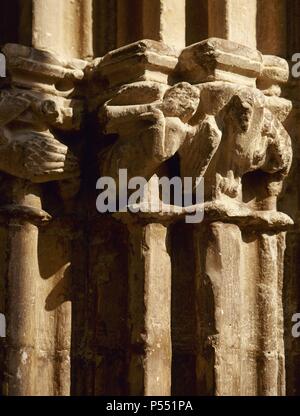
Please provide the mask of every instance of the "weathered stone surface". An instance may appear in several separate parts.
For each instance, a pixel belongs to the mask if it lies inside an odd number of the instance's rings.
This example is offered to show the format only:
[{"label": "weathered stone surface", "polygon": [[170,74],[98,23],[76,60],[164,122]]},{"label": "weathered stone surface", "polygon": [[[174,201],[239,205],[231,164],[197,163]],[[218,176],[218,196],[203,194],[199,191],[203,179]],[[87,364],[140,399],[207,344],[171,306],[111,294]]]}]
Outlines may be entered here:
[{"label": "weathered stone surface", "polygon": [[[166,84],[168,79],[178,62],[178,58],[175,51],[165,45],[155,41],[149,40],[142,40],[133,44],[127,45],[115,51],[111,51],[102,58],[98,58],[89,65],[86,69],[87,77],[91,79],[90,86],[91,96],[96,95],[96,103],[100,100],[104,102],[106,97],[110,95],[113,88],[121,88],[126,84],[130,84],[134,82],[149,81]],[[133,90],[132,94],[136,97],[141,94],[135,94]],[[93,100],[89,103],[92,108]]]},{"label": "weathered stone surface", "polygon": [[[256,78],[260,77],[276,86],[286,80],[286,65],[283,60],[270,57],[264,59],[260,53],[231,42],[217,39],[210,39],[186,48],[181,54],[175,71],[176,84],[162,86],[153,80],[140,82],[138,77],[129,84],[112,92],[112,97],[100,107],[99,119],[105,134],[114,134],[117,138],[112,145],[107,144],[101,154],[99,168],[102,175],[117,178],[119,169],[128,168],[128,177],[143,176],[152,184],[154,176],[173,175],[166,162],[178,153],[178,170],[182,177],[190,176],[195,180],[199,175],[205,179],[205,200],[202,205],[205,221],[195,227],[194,254],[190,253],[195,262],[195,309],[197,336],[189,350],[196,348],[195,364],[195,389],[200,394],[235,395],[272,395],[283,394],[285,390],[283,360],[281,286],[270,287],[269,276],[281,275],[281,270],[276,262],[284,249],[284,234],[278,234],[292,225],[293,221],[286,215],[276,211],[277,198],[291,166],[292,152],[290,137],[281,123],[291,109],[290,103],[279,97],[266,95],[256,87]],[[153,212],[150,204],[148,210],[130,215],[142,224],[167,224],[178,221],[188,212],[196,211],[197,207],[174,207],[171,213]],[[249,306],[239,301],[248,295],[243,281],[249,278],[254,288],[263,288],[258,297],[247,299]],[[245,328],[245,309],[256,308],[256,303],[262,307],[250,320],[252,329]],[[147,364],[149,348],[143,345],[145,365],[140,371],[144,384],[149,377]],[[258,258],[257,272],[262,280],[255,280],[248,268],[253,258]],[[212,314],[207,322],[203,307],[204,297],[213,304]],[[161,279],[145,269],[142,280]],[[140,256],[137,252],[135,259],[130,257],[129,276]],[[139,297],[129,287],[130,298],[137,306]],[[167,384],[162,381],[155,393],[164,394]],[[250,248],[247,239],[250,232],[257,243]],[[206,284],[213,289],[210,294],[199,289]],[[243,361],[243,353],[253,357],[254,361]],[[163,374],[168,374],[171,365],[165,362]],[[259,384],[255,386],[249,374],[259,378]],[[156,245],[161,236],[157,232],[152,238]],[[262,342],[255,344],[253,337],[261,337]],[[163,358],[157,358],[156,365],[160,368]],[[136,103],[136,91],[143,91]],[[129,372],[129,379],[134,381],[134,375]],[[208,241],[203,235],[211,235]],[[143,247],[142,236],[139,243]]]},{"label": "weathered stone surface", "polygon": [[287,61],[278,57],[274,56],[267,55],[263,55],[263,68],[260,75],[258,80],[258,84],[259,88],[263,90],[266,95],[280,95],[281,93],[280,85],[284,84],[288,81],[289,77],[289,67]]},{"label": "weathered stone surface", "polygon": [[[1,92],[1,171],[6,174],[6,192],[2,199],[1,213],[6,219],[8,227],[6,278],[5,310],[7,319],[7,328],[4,391],[9,395],[69,394],[70,308],[58,304],[51,314],[47,314],[49,294],[43,281],[41,242],[38,226],[49,223],[51,215],[43,210],[45,203],[42,184],[52,181],[62,181],[58,192],[61,198],[69,198],[64,181],[73,181],[77,188],[80,173],[78,159],[60,139],[59,134],[63,131],[79,129],[82,116],[82,104],[75,97],[74,82],[83,77],[84,61],[78,61],[78,67],[72,63],[65,63],[51,53],[9,43],[3,49],[6,56],[10,75],[9,84]],[[63,270],[56,270],[55,280],[64,280],[67,263],[61,266]],[[52,324],[55,320],[65,326],[65,333]],[[60,92],[58,82],[66,82],[67,88]],[[48,378],[47,374],[54,374],[55,384]],[[47,243],[51,246],[50,238]],[[57,247],[56,254],[60,254]],[[40,377],[45,381],[40,382]]]},{"label": "weathered stone surface", "polygon": [[[8,77],[0,80],[0,311],[6,315],[7,337],[0,340],[0,393],[8,395],[279,395],[299,393],[300,342],[292,334],[292,316],[299,312],[299,146],[299,82],[290,76],[292,62],[287,63],[299,44],[299,8],[297,0],[66,0],[35,0],[23,2],[11,0],[2,6],[0,20],[0,39],[6,59]],[[136,202],[119,202],[120,212],[99,214],[94,206],[97,196],[95,184],[100,175],[115,178],[122,196],[124,184],[119,179],[119,169],[127,169],[128,180],[139,176],[145,179],[143,196]],[[168,199],[160,184],[164,178],[174,180],[192,178],[189,203],[184,207],[174,196]],[[196,197],[199,175],[204,179],[204,200],[199,202]],[[204,215],[200,223],[186,224],[187,216]]]},{"label": "weathered stone surface", "polygon": [[257,30],[256,26],[257,10],[258,6],[256,0],[210,0],[207,2],[208,14],[208,37],[217,37],[233,41],[247,46],[253,48],[257,48]]},{"label": "weathered stone surface", "polygon": [[262,56],[257,50],[249,48],[240,44],[222,39],[216,38],[212,38],[193,45],[183,50],[179,58],[178,70],[181,77],[192,83],[197,83],[211,81],[230,81],[251,86],[255,86],[255,80],[260,73],[262,68]]}]

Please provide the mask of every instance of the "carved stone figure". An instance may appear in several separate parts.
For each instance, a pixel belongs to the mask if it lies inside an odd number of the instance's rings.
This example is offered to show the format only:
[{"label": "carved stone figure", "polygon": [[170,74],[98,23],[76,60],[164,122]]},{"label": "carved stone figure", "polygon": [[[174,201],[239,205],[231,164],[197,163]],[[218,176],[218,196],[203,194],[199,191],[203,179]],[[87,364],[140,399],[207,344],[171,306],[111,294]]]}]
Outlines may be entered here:
[{"label": "carved stone figure", "polygon": [[[141,176],[149,180],[163,162],[173,157],[188,137],[193,135],[194,130],[188,123],[198,108],[199,102],[199,93],[198,89],[184,82],[176,84],[165,91],[159,91],[162,95],[161,99],[151,104],[134,104],[136,89],[144,90],[145,94],[156,86],[146,81],[126,87],[119,92],[116,99],[112,99],[105,104],[100,116],[101,119],[108,120],[105,124],[105,132],[109,134],[118,134],[119,139],[110,150],[104,161],[104,165],[100,167],[104,175],[115,177],[119,169],[128,168],[128,177]],[[117,104],[126,94],[127,105],[121,105]],[[133,154],[135,154],[134,163],[129,163]],[[134,135],[131,133],[134,128]]]},{"label": "carved stone figure", "polygon": [[[47,120],[48,116],[52,117],[52,125],[55,125],[59,114],[57,110],[55,101],[47,100],[39,102],[40,108],[35,108],[34,105],[38,98],[22,92],[12,93],[3,92],[1,95],[1,106],[0,110],[3,116],[4,110],[7,114],[9,120],[1,120],[1,170],[13,176],[20,178],[29,180],[34,183],[39,183],[61,179],[66,179],[78,175],[79,168],[77,159],[68,150],[67,146],[60,142],[55,137],[50,131],[47,125]],[[18,113],[14,115],[16,108],[16,104],[21,106],[17,107]],[[38,119],[40,124],[36,125],[34,120]]]},{"label": "carved stone figure", "polygon": [[[10,248],[7,269],[6,314],[7,318],[6,375],[3,387],[8,395],[39,395],[40,387],[36,378],[36,367],[45,354],[38,338],[39,325],[37,319],[39,301],[36,297],[41,277],[39,251],[40,242],[38,226],[50,221],[52,215],[44,210],[41,184],[52,181],[61,181],[60,193],[62,197],[69,195],[64,190],[64,182],[78,180],[80,175],[79,162],[68,146],[59,139],[60,131],[75,130],[79,128],[81,115],[81,101],[68,98],[74,92],[74,81],[83,77],[83,69],[85,64],[78,61],[79,68],[69,69],[52,55],[45,51],[9,44],[3,48],[7,60],[10,82],[1,92],[0,99],[0,170],[6,174],[5,180],[10,189],[10,193],[6,193],[6,199],[2,198],[1,215],[6,216],[8,223],[8,239]],[[67,82],[68,88],[60,91],[56,87],[59,82]],[[69,389],[67,385],[61,389]]]},{"label": "carved stone figure", "polygon": [[[118,179],[118,170],[128,168],[128,177],[143,176],[151,183],[154,175],[162,176],[171,174],[166,163],[177,154],[179,158],[178,168],[181,177],[203,178],[205,187],[204,222],[194,227],[194,247],[197,329],[196,342],[198,350],[196,366],[203,366],[210,353],[215,361],[216,394],[243,394],[248,392],[247,381],[240,379],[239,361],[232,365],[230,382],[225,382],[229,363],[228,352],[233,345],[235,352],[242,351],[243,333],[241,320],[233,329],[231,317],[236,304],[232,297],[245,297],[243,284],[228,270],[228,282],[223,282],[221,278],[227,266],[228,257],[221,257],[225,263],[219,267],[215,252],[225,239],[230,246],[248,235],[247,227],[259,228],[254,237],[265,242],[265,258],[261,260],[261,286],[269,279],[264,270],[272,255],[268,245],[278,244],[277,233],[291,223],[291,219],[276,211],[277,198],[282,188],[282,183],[290,168],[292,159],[291,140],[282,123],[291,108],[290,102],[279,97],[280,89],[274,87],[273,73],[277,75],[277,83],[286,81],[288,68],[283,60],[265,58],[258,52],[232,42],[212,38],[184,49],[174,67],[174,79],[181,81],[171,85],[155,82],[147,72],[147,61],[145,65],[145,80],[132,82],[116,89],[100,109],[99,117],[104,133],[115,136],[113,144],[105,148],[99,159],[100,174]],[[169,390],[170,355],[164,355],[160,349],[170,350],[170,309],[162,310],[161,317],[150,302],[153,297],[164,290],[166,298],[162,302],[170,303],[171,275],[167,275],[168,289],[160,287],[160,275],[146,259],[159,249],[168,254],[169,224],[180,219],[177,208],[173,214],[156,214],[150,210],[147,218],[144,212],[120,216],[128,227],[132,249],[129,256],[129,324],[132,346],[141,344],[144,352],[137,358],[133,353],[128,375],[131,394],[166,394]],[[264,348],[257,347],[257,354],[263,356],[261,367],[261,381],[256,394],[279,394],[285,387],[276,379],[283,368],[276,358],[269,359]],[[264,327],[254,329],[263,336],[275,324],[269,316],[280,312],[270,305],[271,299],[277,299],[281,289],[269,282],[265,294],[263,289],[261,305],[265,304],[256,319],[267,319]],[[198,373],[197,390],[207,395],[214,387],[207,381],[213,379],[204,368]],[[207,317],[203,309],[203,297],[214,298],[215,316]],[[274,340],[271,354],[282,354],[282,340],[279,335]],[[246,266],[250,253],[241,251],[241,258],[232,258],[234,264]],[[150,315],[140,316],[136,311],[144,292],[147,294],[143,304]],[[161,268],[171,270],[170,256],[161,261]],[[221,285],[225,285],[233,293],[224,297]],[[243,307],[238,305],[235,314],[242,319]],[[141,256],[139,252],[145,243],[150,251]],[[143,41],[137,47],[159,48]],[[158,376],[157,368],[166,382],[153,382]],[[259,76],[264,91],[258,89],[255,81]],[[122,63],[126,75],[128,51]],[[212,286],[213,295],[208,295],[205,285]],[[97,64],[99,73],[105,62],[105,58]],[[260,226],[266,230],[266,235],[259,233]],[[143,282],[136,286],[135,275]],[[273,71],[266,71],[264,66],[271,65]],[[209,344],[213,353],[204,352]],[[188,211],[183,206],[181,217]],[[260,178],[259,185],[254,182],[256,177]],[[225,320],[221,314],[230,314]],[[157,230],[158,223],[164,231]],[[139,385],[131,381],[140,380]],[[157,359],[153,363],[153,353]],[[280,273],[274,269],[273,274]]]},{"label": "carved stone figure", "polygon": [[[1,1],[0,28],[0,110],[0,395],[66,396],[71,395],[175,395],[299,395],[299,373],[300,344],[293,326],[299,312],[299,217],[299,27],[299,0],[114,0],[49,0],[17,1]],[[97,210],[99,184],[108,177],[118,191],[115,213]],[[188,177],[190,186],[182,204],[175,192]],[[142,197],[118,174],[127,169],[127,182],[142,183]],[[6,336],[2,336],[1,313],[5,316]],[[163,190],[163,183],[170,184],[170,199]]]}]

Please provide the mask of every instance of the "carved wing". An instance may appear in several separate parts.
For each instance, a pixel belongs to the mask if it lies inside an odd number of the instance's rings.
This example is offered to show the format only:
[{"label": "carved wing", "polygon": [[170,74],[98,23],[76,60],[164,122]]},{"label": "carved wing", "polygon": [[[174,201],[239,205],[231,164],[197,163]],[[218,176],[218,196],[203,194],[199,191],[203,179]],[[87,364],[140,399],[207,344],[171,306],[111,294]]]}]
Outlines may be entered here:
[{"label": "carved wing", "polygon": [[30,101],[23,97],[19,96],[15,94],[10,94],[6,92],[2,92],[0,96],[0,126],[3,126],[15,119],[27,109],[30,107]]}]

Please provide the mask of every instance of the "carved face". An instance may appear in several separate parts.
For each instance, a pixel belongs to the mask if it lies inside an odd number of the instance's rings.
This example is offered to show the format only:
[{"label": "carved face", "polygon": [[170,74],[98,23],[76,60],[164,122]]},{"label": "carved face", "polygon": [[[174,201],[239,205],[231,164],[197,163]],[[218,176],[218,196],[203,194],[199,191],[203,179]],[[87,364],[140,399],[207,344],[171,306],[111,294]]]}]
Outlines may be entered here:
[{"label": "carved face", "polygon": [[251,127],[251,123],[259,121],[266,103],[264,95],[258,90],[253,88],[245,88],[242,89],[232,96],[225,108],[225,114],[224,118],[230,119],[231,122],[234,126],[237,132],[239,131],[245,133],[247,133]]},{"label": "carved face", "polygon": [[266,150],[267,141],[262,134],[262,130],[264,119],[265,98],[261,92],[253,88],[246,88],[233,95],[225,108],[223,122],[224,122],[223,139],[232,149],[231,156],[231,164],[228,168],[236,167],[240,173],[249,171],[256,167],[258,162],[263,162],[264,155]]},{"label": "carved face", "polygon": [[231,113],[231,118],[233,122],[235,122],[237,130],[241,130],[244,134],[249,130],[251,121],[254,111],[254,102],[251,96],[244,99],[237,95],[234,95],[230,103],[230,108],[229,112]]}]

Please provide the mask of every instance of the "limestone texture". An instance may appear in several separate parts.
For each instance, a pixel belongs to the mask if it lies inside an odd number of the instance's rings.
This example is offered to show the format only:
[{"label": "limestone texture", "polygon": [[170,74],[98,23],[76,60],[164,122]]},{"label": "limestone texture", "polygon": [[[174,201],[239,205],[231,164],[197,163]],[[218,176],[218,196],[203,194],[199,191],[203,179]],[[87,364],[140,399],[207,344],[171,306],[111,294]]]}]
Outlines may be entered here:
[{"label": "limestone texture", "polygon": [[[282,396],[300,394],[300,339],[292,335],[293,315],[300,312],[299,255],[299,132],[300,84],[291,74],[292,55],[300,51],[299,37],[300,9],[296,0],[40,0],[20,1],[5,1],[0,22],[1,53],[5,56],[8,76],[0,79],[0,313],[5,315],[6,336],[0,339],[0,394],[9,396],[152,395]],[[118,201],[115,211],[102,213],[97,210],[97,180],[106,176],[115,181]],[[190,204],[179,204],[173,194],[168,199],[159,184],[164,179],[192,179]],[[145,180],[143,196],[134,204],[121,200],[124,189],[119,170],[126,170],[128,181],[141,177]],[[196,199],[200,176],[205,184],[202,201]],[[194,216],[204,214],[200,222],[186,223],[186,215]],[[126,192],[133,197],[133,187]]]}]

